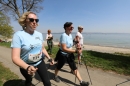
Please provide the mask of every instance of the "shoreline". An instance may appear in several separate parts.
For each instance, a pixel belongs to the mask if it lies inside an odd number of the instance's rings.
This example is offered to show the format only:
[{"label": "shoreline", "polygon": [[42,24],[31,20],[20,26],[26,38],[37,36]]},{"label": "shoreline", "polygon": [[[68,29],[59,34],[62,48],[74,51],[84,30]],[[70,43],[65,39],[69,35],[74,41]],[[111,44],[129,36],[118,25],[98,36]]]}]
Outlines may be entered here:
[{"label": "shoreline", "polygon": [[126,49],[130,49],[130,47],[121,47],[117,46],[105,45],[93,44],[83,44],[86,45],[95,46],[108,47],[119,48]]},{"label": "shoreline", "polygon": [[[121,46],[121,48],[117,47],[106,46],[96,45],[92,45],[88,44],[90,45],[85,44],[83,50],[88,50],[100,52],[107,53],[117,53],[130,54],[130,49],[126,48],[122,48]],[[53,41],[54,45],[58,45],[59,42]],[[44,43],[45,47],[47,44],[45,40]]]}]

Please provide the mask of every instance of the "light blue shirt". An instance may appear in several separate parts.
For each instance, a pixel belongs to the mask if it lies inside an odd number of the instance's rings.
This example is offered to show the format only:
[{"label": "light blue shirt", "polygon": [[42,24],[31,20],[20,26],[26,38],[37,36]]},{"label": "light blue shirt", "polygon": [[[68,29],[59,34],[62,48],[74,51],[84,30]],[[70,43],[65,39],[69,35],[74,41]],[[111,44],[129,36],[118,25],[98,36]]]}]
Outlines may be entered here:
[{"label": "light blue shirt", "polygon": [[[63,33],[60,38],[60,43],[62,44],[66,44],[67,49],[68,48],[72,48],[73,44],[73,39],[71,34],[67,35],[66,33]],[[63,52],[62,52],[64,54],[68,54]],[[59,48],[62,50],[62,47]]]},{"label": "light blue shirt", "polygon": [[43,37],[41,33],[37,31],[33,31],[35,32],[32,34],[30,34],[26,32],[23,30],[19,31],[17,31],[13,36],[12,42],[11,45],[12,48],[19,48],[21,49],[20,53],[20,57],[24,62],[28,63],[32,64],[30,63],[36,63],[34,64],[32,65],[35,66],[36,66],[42,62],[40,59],[43,57],[41,55],[42,51]]}]

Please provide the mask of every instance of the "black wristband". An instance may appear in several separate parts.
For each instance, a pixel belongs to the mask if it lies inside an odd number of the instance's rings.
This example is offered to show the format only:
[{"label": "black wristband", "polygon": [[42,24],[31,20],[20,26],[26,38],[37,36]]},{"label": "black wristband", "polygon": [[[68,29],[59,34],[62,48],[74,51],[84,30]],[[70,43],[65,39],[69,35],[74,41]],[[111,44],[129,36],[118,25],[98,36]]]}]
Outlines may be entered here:
[{"label": "black wristband", "polygon": [[29,65],[26,70],[28,71],[29,67],[32,67]]},{"label": "black wristband", "polygon": [[52,62],[52,59],[49,59],[48,62]]}]

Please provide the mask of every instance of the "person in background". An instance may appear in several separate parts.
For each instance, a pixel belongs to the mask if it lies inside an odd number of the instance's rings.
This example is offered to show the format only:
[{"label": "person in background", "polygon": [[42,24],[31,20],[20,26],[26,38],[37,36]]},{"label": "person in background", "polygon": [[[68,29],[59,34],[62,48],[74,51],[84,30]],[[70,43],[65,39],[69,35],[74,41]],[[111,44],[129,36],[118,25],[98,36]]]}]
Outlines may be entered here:
[{"label": "person in background", "polygon": [[44,47],[43,42],[44,41],[43,38],[42,33],[36,31],[36,26],[37,28],[38,24],[39,19],[38,19],[36,14],[32,12],[26,12],[18,19],[19,23],[23,28],[23,30],[18,31],[14,33],[13,38],[11,45],[12,50],[11,51],[11,56],[13,63],[19,66],[21,74],[23,75],[26,80],[25,82],[25,86],[35,86],[32,83],[32,77],[35,73],[36,72],[38,73],[42,81],[44,86],[51,86],[50,80],[45,63],[43,59],[42,53],[43,54],[48,58],[48,59],[51,65],[55,64],[53,63],[55,62],[51,59],[46,50]]},{"label": "person in background", "polygon": [[[77,47],[81,46],[81,50],[83,47],[83,35],[81,34],[83,30],[83,27],[82,26],[78,26],[78,32],[76,33],[75,40],[75,46]],[[82,53],[81,53],[77,55],[78,57],[79,64],[83,64],[81,62],[81,57]]]},{"label": "person in background", "polygon": [[48,47],[47,51],[49,51],[50,56],[52,53],[53,41],[53,37],[51,33],[51,30],[46,31],[48,32],[46,36],[47,43]]},{"label": "person in background", "polygon": [[56,66],[54,79],[56,82],[60,82],[60,80],[58,76],[58,74],[59,70],[63,67],[66,61],[68,62],[69,66],[71,69],[71,71],[72,69],[75,76],[76,76],[79,81],[81,86],[89,86],[89,82],[87,82],[83,81],[77,68],[74,59],[75,61],[74,53],[76,53],[80,54],[82,51],[82,50],[77,48],[74,50],[72,49],[73,43],[73,41],[71,33],[73,29],[74,29],[73,24],[72,22],[66,22],[64,25],[65,32],[60,36],[60,46],[59,51],[58,51],[56,56],[57,64]]}]

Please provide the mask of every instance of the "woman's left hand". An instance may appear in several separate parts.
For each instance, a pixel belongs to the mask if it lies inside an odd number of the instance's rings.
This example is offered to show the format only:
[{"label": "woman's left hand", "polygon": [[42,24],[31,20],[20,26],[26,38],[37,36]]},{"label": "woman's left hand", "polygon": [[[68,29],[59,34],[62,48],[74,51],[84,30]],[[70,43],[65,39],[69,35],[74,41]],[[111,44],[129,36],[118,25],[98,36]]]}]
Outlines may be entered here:
[{"label": "woman's left hand", "polygon": [[53,59],[50,63],[50,65],[54,65],[54,61]]},{"label": "woman's left hand", "polygon": [[50,62],[50,65],[54,65],[54,60],[52,59],[47,60]]}]

